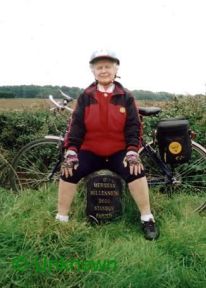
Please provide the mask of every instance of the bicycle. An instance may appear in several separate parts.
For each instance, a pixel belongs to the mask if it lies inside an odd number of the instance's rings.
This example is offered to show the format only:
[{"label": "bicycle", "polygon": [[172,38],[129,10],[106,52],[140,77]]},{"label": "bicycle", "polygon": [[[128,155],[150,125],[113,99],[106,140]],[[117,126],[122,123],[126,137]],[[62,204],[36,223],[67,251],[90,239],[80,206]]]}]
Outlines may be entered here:
[{"label": "bicycle", "polygon": [[[142,147],[139,152],[143,163],[147,178],[150,187],[157,187],[163,191],[171,193],[174,191],[206,192],[206,149],[202,146],[193,140],[191,140],[192,150],[191,160],[186,163],[175,165],[165,163],[160,156],[159,149],[154,136],[151,141],[147,142],[143,139],[142,143]],[[12,163],[13,169],[17,172],[10,177],[12,188],[17,191],[26,188],[30,188],[37,189],[41,186],[49,183],[50,182],[58,182],[60,174],[60,165],[64,154],[63,139],[62,135],[57,136],[53,135],[47,135],[42,138],[33,141],[24,146],[17,154]],[[157,116],[161,112],[161,108],[157,107],[142,107],[138,109],[142,119],[145,117]],[[50,95],[50,99],[56,106],[53,110],[58,110],[66,109],[71,112],[71,108],[66,105],[73,99],[71,97],[63,93],[62,95],[67,99],[62,105],[58,104]]]},{"label": "bicycle", "polygon": [[13,174],[15,174],[15,172],[12,167],[11,165],[1,153],[1,150],[0,152],[0,187],[6,187],[7,185],[7,176],[10,171],[12,171]]}]

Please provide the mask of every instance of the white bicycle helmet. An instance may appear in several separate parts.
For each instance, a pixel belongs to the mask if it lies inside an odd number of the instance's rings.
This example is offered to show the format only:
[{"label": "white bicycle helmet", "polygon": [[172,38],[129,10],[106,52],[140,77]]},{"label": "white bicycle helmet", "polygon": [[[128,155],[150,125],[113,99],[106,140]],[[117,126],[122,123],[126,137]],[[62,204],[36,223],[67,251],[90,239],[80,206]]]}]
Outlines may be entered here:
[{"label": "white bicycle helmet", "polygon": [[110,50],[104,49],[100,49],[102,50],[97,50],[93,52],[90,58],[89,64],[94,64],[97,60],[106,58],[107,60],[107,58],[112,60],[118,64],[119,65],[120,65],[120,61],[116,55],[115,52],[114,52]]}]

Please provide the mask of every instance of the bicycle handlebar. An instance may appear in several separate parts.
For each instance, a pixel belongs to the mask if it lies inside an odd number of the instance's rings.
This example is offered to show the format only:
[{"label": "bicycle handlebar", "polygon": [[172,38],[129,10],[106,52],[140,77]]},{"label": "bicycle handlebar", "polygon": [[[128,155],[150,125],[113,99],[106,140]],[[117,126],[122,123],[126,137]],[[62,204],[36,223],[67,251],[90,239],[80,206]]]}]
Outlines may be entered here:
[{"label": "bicycle handlebar", "polygon": [[[68,102],[68,101],[72,101],[73,99],[69,96],[65,94],[64,97],[68,100],[64,102],[63,105],[59,104],[55,99],[54,101],[53,95],[49,95],[49,99],[56,107],[51,108],[50,110],[56,110],[54,109],[58,108],[62,110],[66,109],[67,110],[70,112],[73,112],[73,109],[67,106]],[[64,94],[63,91],[62,93]]]},{"label": "bicycle handlebar", "polygon": [[65,93],[60,89],[59,90],[62,96],[66,98],[68,102],[74,101],[73,100],[73,98]]}]

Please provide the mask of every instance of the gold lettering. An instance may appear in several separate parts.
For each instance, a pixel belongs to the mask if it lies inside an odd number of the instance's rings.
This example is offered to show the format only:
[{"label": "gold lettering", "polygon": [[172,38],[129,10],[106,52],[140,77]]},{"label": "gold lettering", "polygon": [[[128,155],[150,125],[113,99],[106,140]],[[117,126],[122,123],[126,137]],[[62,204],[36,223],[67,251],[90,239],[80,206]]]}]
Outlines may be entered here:
[{"label": "gold lettering", "polygon": [[101,204],[110,204],[112,201],[109,199],[104,199],[98,198],[98,203]]},{"label": "gold lettering", "polygon": [[98,190],[100,191],[96,190],[91,190],[90,193],[90,195],[99,196],[119,196],[119,192],[117,191],[112,191]]},{"label": "gold lettering", "polygon": [[95,188],[113,188],[114,189],[115,188],[115,184],[113,183],[101,183],[97,182],[93,184]]},{"label": "gold lettering", "polygon": [[112,214],[110,213],[106,214],[102,213],[103,214],[97,213],[96,216],[98,218],[111,218],[112,216]]},{"label": "gold lettering", "polygon": [[114,211],[114,207],[112,206],[94,206],[94,210],[97,211]]}]

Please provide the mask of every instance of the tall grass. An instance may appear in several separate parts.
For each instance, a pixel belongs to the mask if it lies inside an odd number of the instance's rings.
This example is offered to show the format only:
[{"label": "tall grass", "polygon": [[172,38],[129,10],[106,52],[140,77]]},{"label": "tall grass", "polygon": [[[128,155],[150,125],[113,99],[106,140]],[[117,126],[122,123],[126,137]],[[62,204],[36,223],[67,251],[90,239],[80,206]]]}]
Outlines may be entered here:
[{"label": "tall grass", "polygon": [[[114,222],[98,226],[93,226],[88,223],[84,213],[85,205],[85,197],[84,186],[81,186],[73,204],[71,214],[71,219],[69,223],[59,223],[54,220],[57,196],[55,186],[37,191],[28,190],[20,194],[13,194],[3,189],[0,190],[0,216],[0,287],[111,287],[205,287],[206,281],[206,220],[204,212],[200,215],[193,210],[204,200],[202,195],[175,194],[170,198],[166,195],[161,194],[157,191],[151,191],[151,202],[161,233],[160,238],[155,242],[146,241],[142,234],[139,222],[139,215],[133,201],[127,191],[123,196],[124,208],[123,216]],[[62,260],[66,262],[77,261],[115,261],[116,265],[110,269],[79,269],[77,265],[70,269],[62,269],[57,265],[52,265],[55,260],[58,265]],[[50,269],[43,264],[45,260],[51,264]]]}]

